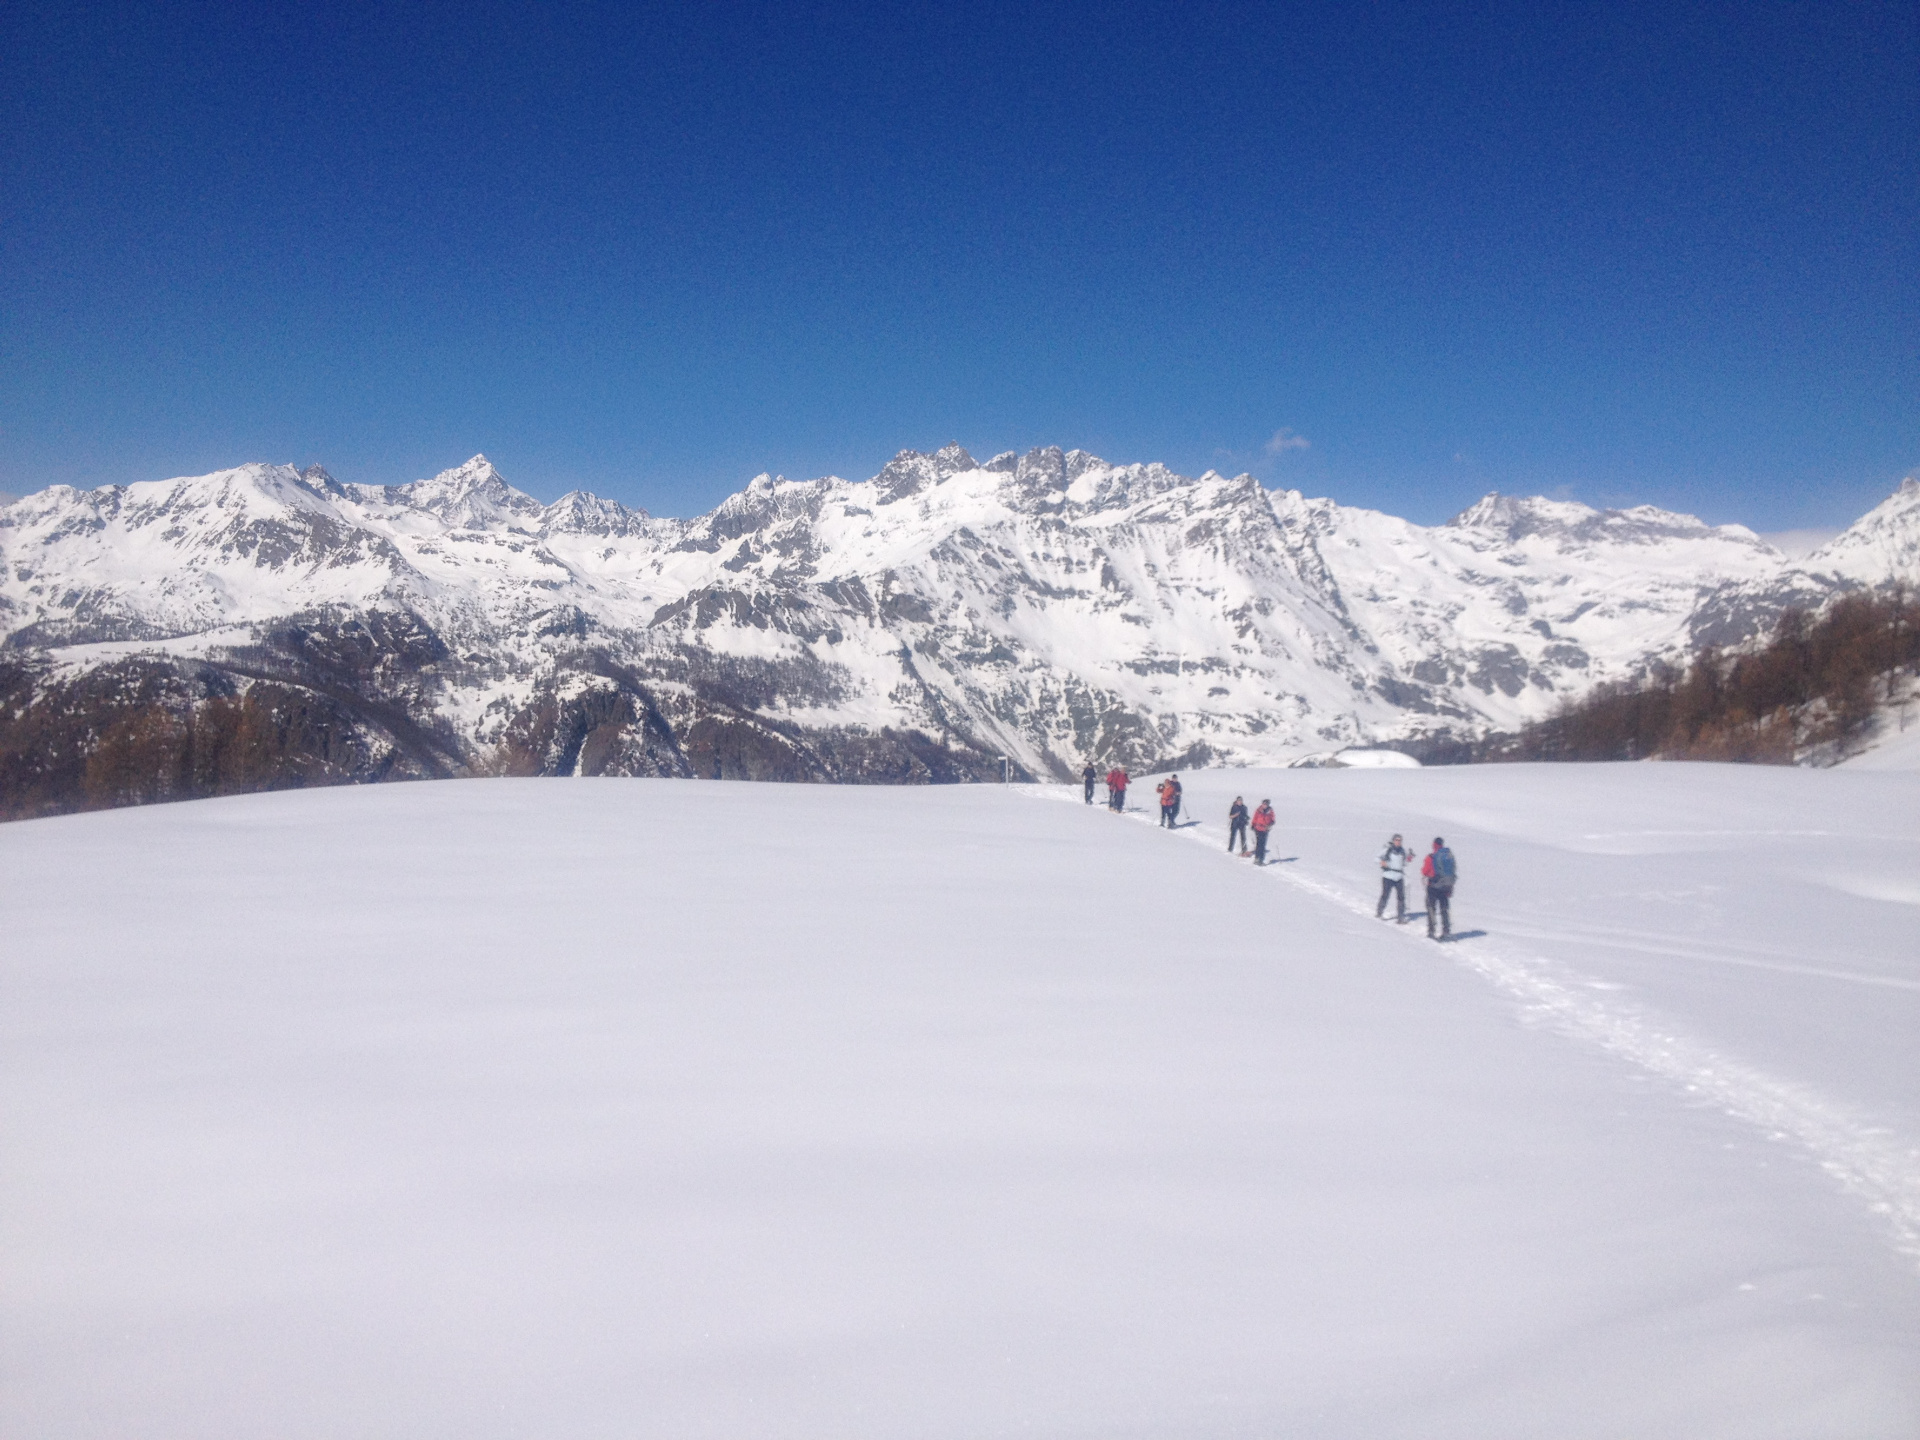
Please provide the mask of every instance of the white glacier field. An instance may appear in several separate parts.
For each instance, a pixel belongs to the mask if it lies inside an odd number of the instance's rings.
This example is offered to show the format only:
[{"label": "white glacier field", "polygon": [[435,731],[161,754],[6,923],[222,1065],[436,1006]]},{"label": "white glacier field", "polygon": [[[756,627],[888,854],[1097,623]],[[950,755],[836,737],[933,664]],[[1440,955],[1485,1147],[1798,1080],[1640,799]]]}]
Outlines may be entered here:
[{"label": "white glacier field", "polygon": [[[1194,772],[1180,831],[1081,804],[1077,786],[866,788],[670,780],[474,780],[278,793],[0,825],[0,1435],[127,1440],[920,1437],[1908,1437],[1920,1433],[1920,771],[1644,765]],[[1396,830],[1419,852],[1444,834],[1461,866],[1451,944],[1374,918],[1378,851]],[[1225,854],[1225,809],[1236,794],[1279,811],[1270,867]]]}]

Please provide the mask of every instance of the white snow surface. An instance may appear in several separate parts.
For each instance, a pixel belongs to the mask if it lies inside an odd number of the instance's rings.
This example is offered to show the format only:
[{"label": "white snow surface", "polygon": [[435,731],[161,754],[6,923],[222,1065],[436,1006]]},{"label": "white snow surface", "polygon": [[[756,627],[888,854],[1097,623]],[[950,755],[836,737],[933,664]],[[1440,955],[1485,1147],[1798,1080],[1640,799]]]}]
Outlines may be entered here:
[{"label": "white snow surface", "polygon": [[902,727],[939,735],[956,717],[981,748],[1012,755],[1034,775],[1074,773],[1103,716],[1123,712],[1152,727],[1158,754],[1204,753],[1228,763],[1274,763],[1333,746],[1517,727],[1601,682],[1692,651],[1707,615],[1722,643],[1782,595],[1810,605],[1851,585],[1920,578],[1920,484],[1913,481],[1837,539],[1794,562],[1741,525],[1717,526],[1646,506],[1606,512],[1568,501],[1491,495],[1438,527],[1211,473],[1196,478],[1052,448],[977,462],[956,444],[929,456],[905,451],[868,482],[759,477],[705,517],[665,520],[577,491],[548,506],[511,487],[484,456],[412,485],[375,488],[273,464],[85,492],[58,485],[0,508],[0,640],[52,653],[70,673],[136,653],[200,656],[286,616],[330,611],[405,610],[422,617],[471,670],[445,680],[434,709],[481,752],[539,679],[582,644],[670,683],[682,652],[810,667],[816,693],[770,702],[776,718],[812,727]]},{"label": "white snow surface", "polygon": [[1920,724],[1911,723],[1904,729],[1900,729],[1893,723],[1888,723],[1871,747],[1860,754],[1842,762],[1849,769],[1861,771],[1893,771],[1920,772]]},{"label": "white snow surface", "polygon": [[[1170,834],[1054,787],[871,789],[634,780],[469,781],[273,794],[0,826],[6,909],[0,980],[0,1434],[56,1437],[801,1436],[1908,1437],[1920,1430],[1920,775],[1672,765],[1194,772],[1185,776],[1192,826]],[[1396,829],[1419,849],[1443,833],[1460,859],[1455,943],[1373,919],[1378,850]],[[1262,871],[1222,850],[1234,795],[1275,801],[1277,863]]]},{"label": "white snow surface", "polygon": [[1897,674],[1888,678],[1884,699],[1864,737],[1855,741],[1862,748],[1839,763],[1851,769],[1871,771],[1920,771],[1920,676]]}]

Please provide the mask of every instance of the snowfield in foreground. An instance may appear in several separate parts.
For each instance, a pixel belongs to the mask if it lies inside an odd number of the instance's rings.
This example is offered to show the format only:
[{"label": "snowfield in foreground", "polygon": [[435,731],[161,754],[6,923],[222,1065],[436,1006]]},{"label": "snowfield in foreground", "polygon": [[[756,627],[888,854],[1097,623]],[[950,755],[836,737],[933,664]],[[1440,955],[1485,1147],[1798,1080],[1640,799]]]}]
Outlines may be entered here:
[{"label": "snowfield in foreground", "polygon": [[[1052,787],[867,789],[671,781],[478,781],[267,795],[3,826],[4,938],[0,959],[0,1434],[38,1437],[929,1437],[1034,1436],[1903,1437],[1920,1423],[1920,774],[1643,765],[1191,774],[1194,826],[1171,835]],[[1454,945],[1373,920],[1376,852],[1394,829],[1420,848],[1444,833],[1461,859]],[[1275,800],[1279,863],[1263,871],[1222,853],[1227,802]]]}]

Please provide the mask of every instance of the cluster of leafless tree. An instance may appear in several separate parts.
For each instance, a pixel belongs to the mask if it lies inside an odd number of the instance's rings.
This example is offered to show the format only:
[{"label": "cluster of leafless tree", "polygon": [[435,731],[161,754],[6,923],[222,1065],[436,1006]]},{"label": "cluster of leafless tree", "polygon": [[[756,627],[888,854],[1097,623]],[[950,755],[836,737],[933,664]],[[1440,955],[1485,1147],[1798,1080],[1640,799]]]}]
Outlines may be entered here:
[{"label": "cluster of leafless tree", "polygon": [[24,667],[0,664],[0,820],[100,808],[275,789],[443,774],[445,768],[421,763],[350,707],[311,689],[268,681],[255,682],[243,690],[230,676],[189,666],[135,661],[95,673],[74,683],[39,686]]},{"label": "cluster of leafless tree", "polygon": [[1815,617],[1795,608],[1782,613],[1770,642],[1758,651],[1731,655],[1707,649],[1686,666],[1660,665],[1640,679],[1609,684],[1496,747],[1487,758],[1515,760],[1619,760],[1649,758],[1744,761],[1789,764],[1813,750],[1843,750],[1872,728],[1882,705],[1895,698],[1920,663],[1920,609],[1905,586],[1844,596]]}]

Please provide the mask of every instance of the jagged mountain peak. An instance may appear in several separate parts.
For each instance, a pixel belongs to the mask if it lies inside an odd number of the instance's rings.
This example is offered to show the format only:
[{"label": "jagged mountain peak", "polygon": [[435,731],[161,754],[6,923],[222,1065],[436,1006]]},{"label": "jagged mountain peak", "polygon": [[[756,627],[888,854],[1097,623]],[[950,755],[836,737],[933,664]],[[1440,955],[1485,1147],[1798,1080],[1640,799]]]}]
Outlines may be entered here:
[{"label": "jagged mountain peak", "polygon": [[979,468],[967,450],[956,441],[943,446],[932,458],[936,468],[943,478]]},{"label": "jagged mountain peak", "polygon": [[1196,483],[1192,478],[1179,474],[1158,461],[1117,465],[1083,451],[1067,451],[1063,458],[1067,499],[1080,509],[1091,512],[1127,509]]},{"label": "jagged mountain peak", "polygon": [[299,480],[321,498],[328,501],[350,500],[352,492],[320,464],[313,464],[299,471]]},{"label": "jagged mountain peak", "polygon": [[956,475],[980,469],[968,451],[956,442],[951,442],[932,454],[905,449],[897,453],[870,482],[875,488],[877,503],[884,505],[916,495]]},{"label": "jagged mountain peak", "polygon": [[510,486],[484,454],[478,454],[462,464],[430,478],[396,488],[403,501],[463,528],[485,528],[499,522],[537,521],[547,509],[538,500]]},{"label": "jagged mountain peak", "polygon": [[1063,491],[1071,481],[1065,453],[1059,446],[1035,447],[1017,460],[1014,470],[1015,477],[1025,486],[1050,491]]},{"label": "jagged mountain peak", "polygon": [[1095,468],[1105,469],[1105,462],[1078,450],[1067,452],[1058,446],[1034,447],[1023,455],[1012,451],[1004,452],[980,468],[985,471],[1005,475],[1001,493],[1015,509],[1029,510],[1052,508],[1061,503],[1064,493],[1081,472]]},{"label": "jagged mountain peak", "polygon": [[[1157,501],[1173,492],[1205,489],[1226,485],[1237,494],[1241,488],[1258,489],[1258,482],[1248,475],[1229,479],[1211,471],[1197,478],[1183,475],[1156,461],[1116,465],[1090,452],[1053,446],[1036,447],[1022,455],[1007,451],[980,465],[962,446],[951,444],[932,454],[910,450],[900,451],[866,486],[862,501],[883,507],[914,496],[928,496],[962,477],[997,477],[990,491],[1011,511],[1028,514],[1062,513],[1089,516],[1120,511]],[[971,506],[983,493],[978,486],[969,486],[961,507]]]},{"label": "jagged mountain peak", "polygon": [[1714,527],[1692,515],[1642,505],[1620,509],[1597,509],[1580,502],[1539,496],[1523,497],[1504,495],[1495,490],[1445,523],[1449,529],[1482,532],[1512,544],[1535,536],[1568,545],[1646,545],[1711,536],[1771,554],[1775,553],[1748,527],[1737,525]]},{"label": "jagged mountain peak", "polygon": [[563,495],[542,512],[541,534],[573,533],[612,536],[631,536],[644,533],[650,517],[647,511],[626,506],[583,490],[575,490]]},{"label": "jagged mountain peak", "polygon": [[440,472],[430,479],[413,482],[410,488],[421,494],[431,491],[458,495],[496,484],[506,484],[497,469],[484,454],[480,453],[459,465]]},{"label": "jagged mountain peak", "polygon": [[1506,495],[1491,490],[1487,495],[1446,522],[1449,527],[1461,529],[1481,529],[1500,532],[1511,539],[1524,534],[1557,529],[1568,529],[1590,520],[1600,513],[1580,502],[1549,499],[1541,496],[1525,497]]}]

